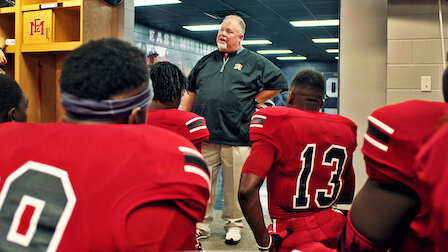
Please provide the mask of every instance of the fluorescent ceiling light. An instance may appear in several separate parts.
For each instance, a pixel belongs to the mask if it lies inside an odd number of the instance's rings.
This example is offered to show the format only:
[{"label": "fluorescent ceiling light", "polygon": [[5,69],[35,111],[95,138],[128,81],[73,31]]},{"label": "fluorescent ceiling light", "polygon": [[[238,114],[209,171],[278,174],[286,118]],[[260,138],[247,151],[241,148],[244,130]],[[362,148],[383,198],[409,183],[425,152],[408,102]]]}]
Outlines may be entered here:
[{"label": "fluorescent ceiling light", "polygon": [[290,50],[257,50],[257,53],[262,54],[287,54],[294,53]]},{"label": "fluorescent ceiling light", "polygon": [[318,38],[320,39],[315,38],[317,39],[313,39],[311,40],[315,43],[339,43],[339,38]]},{"label": "fluorescent ceiling light", "polygon": [[183,28],[192,31],[210,31],[219,30],[221,25],[220,24],[217,24],[213,25],[197,25],[187,26],[183,26]]},{"label": "fluorescent ceiling light", "polygon": [[335,60],[336,58],[338,61],[339,57],[340,56],[335,56]]},{"label": "fluorescent ceiling light", "polygon": [[326,49],[326,52],[329,53],[339,53],[339,49]]},{"label": "fluorescent ceiling light", "polygon": [[337,19],[333,19],[331,20],[317,20],[299,21],[290,21],[290,24],[294,26],[295,27],[308,27],[327,26],[338,26],[339,24],[339,20]]},{"label": "fluorescent ceiling light", "polygon": [[134,0],[134,5],[135,7],[142,6],[162,5],[167,4],[179,4],[182,2],[179,0]]},{"label": "fluorescent ceiling light", "polygon": [[268,44],[272,44],[272,42],[268,40],[243,40],[241,44],[244,45],[259,45]]},{"label": "fluorescent ceiling light", "polygon": [[289,57],[276,57],[277,60],[306,60],[307,58],[303,56],[293,56]]}]

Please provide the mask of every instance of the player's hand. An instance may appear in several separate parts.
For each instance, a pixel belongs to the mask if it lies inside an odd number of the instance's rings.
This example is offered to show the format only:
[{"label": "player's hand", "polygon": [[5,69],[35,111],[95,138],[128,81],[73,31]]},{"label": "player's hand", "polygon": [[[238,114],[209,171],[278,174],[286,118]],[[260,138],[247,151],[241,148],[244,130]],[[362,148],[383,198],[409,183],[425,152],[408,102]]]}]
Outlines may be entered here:
[{"label": "player's hand", "polygon": [[[271,251],[276,251],[276,247],[288,236],[293,232],[293,229],[290,227],[280,232],[274,232],[272,225],[272,224],[268,226],[268,232],[271,237],[271,244],[270,244],[268,249],[265,249]],[[261,252],[262,251],[264,250],[260,248]]]}]

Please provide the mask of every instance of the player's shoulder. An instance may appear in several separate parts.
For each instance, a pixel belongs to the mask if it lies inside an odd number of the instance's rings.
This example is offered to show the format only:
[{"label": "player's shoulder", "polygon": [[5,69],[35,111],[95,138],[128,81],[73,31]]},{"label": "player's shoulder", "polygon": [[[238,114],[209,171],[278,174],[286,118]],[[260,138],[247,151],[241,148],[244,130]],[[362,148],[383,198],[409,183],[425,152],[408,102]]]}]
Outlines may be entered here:
[{"label": "player's shoulder", "polygon": [[367,131],[371,133],[375,136],[384,134],[393,138],[397,137],[401,139],[405,139],[404,136],[412,136],[415,138],[420,138],[425,139],[432,134],[448,112],[448,103],[442,102],[425,101],[417,100],[413,100],[385,106],[374,111],[368,118],[369,127]]},{"label": "player's shoulder", "polygon": [[265,116],[274,117],[287,114],[290,109],[291,108],[289,108],[282,106],[275,106],[273,107],[267,107],[259,110],[254,113],[254,115],[261,115]]},{"label": "player's shoulder", "polygon": [[[69,124],[65,124],[60,131],[69,131],[73,134],[78,135],[83,135],[95,139],[116,139],[111,141],[129,142],[150,148],[161,148],[160,143],[164,143],[163,146],[171,147],[174,146],[192,146],[190,142],[177,134],[161,127],[145,124],[132,125],[122,124],[111,124],[89,125]],[[115,136],[112,138],[109,136]]]},{"label": "player's shoulder", "polygon": [[431,137],[420,149],[416,156],[416,162],[418,163],[419,173],[426,173],[425,177],[431,177],[433,181],[437,181],[440,174],[444,172],[448,164],[444,163],[445,157],[448,152],[448,122],[437,131]]},{"label": "player's shoulder", "polygon": [[316,111],[310,111],[292,108],[281,106],[275,107],[270,107],[262,109],[256,112],[252,118],[253,119],[276,120],[281,122],[285,122],[285,119],[296,118],[311,118],[317,121],[321,120],[322,121],[331,121],[337,123],[345,124],[351,128],[356,131],[357,126],[353,121],[343,116],[339,115],[324,113]]},{"label": "player's shoulder", "polygon": [[350,119],[344,116],[336,114],[322,113],[317,114],[321,120],[327,121],[331,121],[335,123],[345,125],[349,127],[353,130],[356,131],[357,127],[357,125]]},{"label": "player's shoulder", "polygon": [[205,118],[192,112],[175,109],[176,110],[172,110],[170,116],[171,120],[175,121],[176,126],[177,125],[184,125],[190,131],[192,131],[190,133],[200,130],[205,129],[207,129],[206,125]]},{"label": "player's shoulder", "polygon": [[400,103],[385,106],[378,109],[373,112],[370,116],[380,120],[389,122],[393,124],[401,122],[407,120],[413,120],[418,117],[439,116],[444,113],[448,112],[448,103],[442,102],[427,101],[417,100],[411,100]]},{"label": "player's shoulder", "polygon": [[173,111],[173,116],[175,116],[179,120],[184,122],[186,126],[187,125],[190,124],[195,121],[205,121],[204,117],[200,116],[197,114],[192,112],[176,109],[176,111]]},{"label": "player's shoulder", "polygon": [[131,129],[125,128],[129,131],[128,133],[134,137],[146,138],[151,141],[142,141],[148,143],[146,144],[151,144],[155,145],[160,146],[160,143],[171,145],[179,145],[190,146],[191,142],[180,136],[180,135],[169,130],[161,127],[150,125],[133,125],[136,126]]},{"label": "player's shoulder", "polygon": [[[279,106],[277,107],[267,107],[259,110],[254,113],[251,119],[251,127],[257,127],[256,125],[263,125],[266,123],[264,122],[270,122],[275,121],[275,123],[281,122],[287,117],[289,112],[290,112],[290,108]],[[252,124],[256,124],[253,126],[252,125]]]},{"label": "player's shoulder", "polygon": [[368,117],[368,126],[367,131],[364,136],[364,143],[362,151],[366,159],[366,164],[367,172],[370,178],[378,182],[383,180],[383,178],[391,179],[405,183],[411,187],[415,184],[413,180],[416,172],[415,165],[415,159],[417,152],[422,146],[437,130],[441,122],[448,112],[448,104],[440,102],[434,102],[414,100],[386,106],[376,110]]}]

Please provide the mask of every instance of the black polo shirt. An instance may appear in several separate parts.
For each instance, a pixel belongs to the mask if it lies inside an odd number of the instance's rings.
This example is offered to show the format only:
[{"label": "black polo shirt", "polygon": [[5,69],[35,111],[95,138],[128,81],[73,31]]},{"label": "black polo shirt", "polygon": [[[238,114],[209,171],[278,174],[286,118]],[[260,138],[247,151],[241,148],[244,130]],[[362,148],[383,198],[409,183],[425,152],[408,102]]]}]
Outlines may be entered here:
[{"label": "black polo shirt", "polygon": [[262,56],[258,54],[241,47],[237,52],[229,53],[227,60],[224,62],[224,53],[217,50],[203,57],[195,66],[188,77],[189,81],[189,85],[188,90],[196,93],[196,97],[193,112],[205,117],[210,134],[209,142],[212,143],[239,146],[250,146],[249,133],[250,119],[255,110],[255,97],[261,88],[268,90],[287,90],[288,86],[287,81],[281,70],[268,60]]}]

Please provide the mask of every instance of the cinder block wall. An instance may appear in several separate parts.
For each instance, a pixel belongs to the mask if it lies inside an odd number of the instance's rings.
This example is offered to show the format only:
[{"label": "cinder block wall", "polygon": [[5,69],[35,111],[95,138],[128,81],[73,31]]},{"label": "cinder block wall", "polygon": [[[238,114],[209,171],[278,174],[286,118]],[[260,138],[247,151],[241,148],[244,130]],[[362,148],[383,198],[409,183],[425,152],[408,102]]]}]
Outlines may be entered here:
[{"label": "cinder block wall", "polygon": [[[446,52],[448,49],[445,39],[445,52],[442,51],[442,44],[439,17],[439,8],[437,0],[388,0],[387,41],[387,93],[386,100],[387,104],[392,104],[413,99],[417,99],[435,101],[443,101],[443,97],[441,89],[441,82],[443,71],[443,61],[446,57]],[[448,32],[448,8],[447,1],[443,0],[442,5],[443,29],[444,37],[447,38]],[[431,76],[432,92],[421,92],[421,76]]]},{"label": "cinder block wall", "polygon": [[[366,179],[365,166],[361,150],[363,143],[363,137],[367,127],[367,116],[375,110],[382,106],[414,99],[437,101],[443,101],[442,87],[443,60],[446,60],[448,29],[448,4],[446,0],[441,0],[442,6],[443,28],[445,48],[443,53],[441,41],[438,0],[341,0],[341,35],[339,68],[340,80],[340,113],[354,121],[358,126],[358,148],[354,155],[354,165],[356,176],[356,191],[360,190]],[[428,92],[421,92],[421,76],[431,76],[432,90]]]}]

